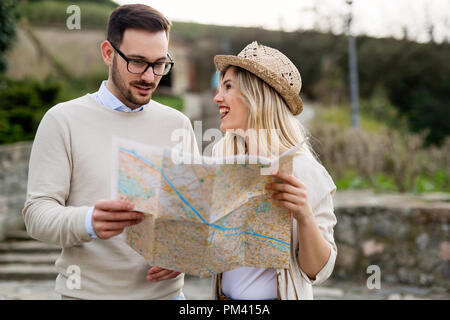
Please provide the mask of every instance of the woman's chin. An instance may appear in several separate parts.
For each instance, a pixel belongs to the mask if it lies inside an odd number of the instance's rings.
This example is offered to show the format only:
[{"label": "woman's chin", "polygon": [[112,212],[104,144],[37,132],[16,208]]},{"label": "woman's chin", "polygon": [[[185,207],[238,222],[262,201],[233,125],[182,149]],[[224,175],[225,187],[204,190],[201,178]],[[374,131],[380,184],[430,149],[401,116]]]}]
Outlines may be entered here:
[{"label": "woman's chin", "polygon": [[236,125],[231,125],[226,123],[225,124],[223,120],[220,125],[220,130],[224,132],[229,131],[233,131],[233,132],[238,134],[243,131],[244,133],[246,129],[242,126]]},{"label": "woman's chin", "polygon": [[224,132],[228,129],[222,124],[220,125],[220,129],[223,133]]},{"label": "woman's chin", "polygon": [[229,125],[227,125],[227,123],[222,120],[220,124],[220,130],[224,132],[227,130],[231,129]]},{"label": "woman's chin", "polygon": [[229,131],[236,131],[237,129],[238,128],[234,128],[234,127],[221,124],[220,129],[220,130],[224,132]]}]

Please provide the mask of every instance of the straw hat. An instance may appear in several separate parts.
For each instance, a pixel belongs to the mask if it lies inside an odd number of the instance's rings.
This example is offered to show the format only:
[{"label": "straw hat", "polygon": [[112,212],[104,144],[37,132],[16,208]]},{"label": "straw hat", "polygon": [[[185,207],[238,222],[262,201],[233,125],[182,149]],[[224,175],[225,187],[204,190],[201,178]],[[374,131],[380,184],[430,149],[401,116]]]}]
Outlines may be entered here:
[{"label": "straw hat", "polygon": [[284,100],[294,115],[301,113],[303,106],[302,101],[299,95],[302,84],[300,73],[293,63],[283,54],[278,50],[259,44],[255,40],[243,49],[237,56],[229,55],[215,55],[214,62],[218,70],[222,72],[229,66],[235,66],[240,67],[252,73],[264,81],[278,92]]}]

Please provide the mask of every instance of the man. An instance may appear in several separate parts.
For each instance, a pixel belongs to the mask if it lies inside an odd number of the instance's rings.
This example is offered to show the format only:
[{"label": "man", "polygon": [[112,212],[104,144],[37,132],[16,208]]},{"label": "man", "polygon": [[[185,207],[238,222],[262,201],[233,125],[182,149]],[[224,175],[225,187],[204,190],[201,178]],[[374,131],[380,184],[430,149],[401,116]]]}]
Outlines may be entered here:
[{"label": "man", "polygon": [[[142,213],[132,211],[132,205],[118,200],[99,200],[110,198],[112,136],[122,137],[146,144],[167,147],[180,147],[179,141],[171,141],[171,133],[177,129],[184,128],[187,134],[181,146],[185,152],[198,153],[193,131],[189,119],[180,112],[151,100],[152,95],[163,76],[170,71],[173,61],[168,52],[168,41],[171,23],[160,13],[147,5],[125,5],[117,8],[110,16],[107,40],[102,43],[101,48],[104,61],[109,68],[108,80],[103,82],[98,92],[56,105],[47,112],[40,124],[34,142],[30,158],[27,200],[23,212],[26,228],[32,237],[45,242],[59,245],[64,249],[55,264],[59,274],[56,280],[56,291],[64,298],[91,299],[183,299],[184,274],[148,265],[144,259],[125,243],[123,228],[139,223],[143,217]],[[72,283],[74,270],[79,270],[79,285]]]}]

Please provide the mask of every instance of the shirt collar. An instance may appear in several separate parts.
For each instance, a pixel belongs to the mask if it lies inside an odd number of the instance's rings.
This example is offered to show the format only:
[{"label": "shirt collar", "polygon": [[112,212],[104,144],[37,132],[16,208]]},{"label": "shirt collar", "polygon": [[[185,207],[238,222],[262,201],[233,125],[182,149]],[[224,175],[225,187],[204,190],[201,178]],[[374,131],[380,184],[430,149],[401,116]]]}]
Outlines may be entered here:
[{"label": "shirt collar", "polygon": [[134,109],[134,110],[128,107],[121,101],[106,87],[107,81],[108,80],[103,80],[100,87],[96,94],[97,100],[103,105],[113,110],[125,112],[138,112],[144,110],[145,108],[148,104],[140,106],[139,108]]}]

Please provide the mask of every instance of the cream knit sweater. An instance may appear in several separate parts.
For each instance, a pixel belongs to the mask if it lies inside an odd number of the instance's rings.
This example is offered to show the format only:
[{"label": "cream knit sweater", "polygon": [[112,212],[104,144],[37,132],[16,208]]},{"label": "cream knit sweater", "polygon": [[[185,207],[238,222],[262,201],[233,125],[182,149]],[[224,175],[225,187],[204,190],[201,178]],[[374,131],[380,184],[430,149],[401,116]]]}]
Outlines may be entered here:
[{"label": "cream knit sweater", "polygon": [[[107,240],[92,239],[85,229],[84,220],[88,209],[101,199],[110,199],[111,167],[112,153],[111,149],[113,136],[130,139],[146,144],[167,147],[182,147],[185,152],[198,152],[193,131],[189,119],[180,112],[152,101],[145,110],[135,113],[113,111],[99,104],[91,95],[87,95],[55,106],[46,113],[40,124],[33,144],[29,166],[28,187],[27,197],[23,211],[27,231],[34,238],[47,243],[59,245],[63,250],[55,265],[59,274],[56,280],[56,292],[66,296],[84,299],[170,299],[178,295],[184,283],[183,273],[174,279],[157,282],[151,282],[144,280],[149,267],[145,260],[125,243],[123,234]],[[72,275],[69,266],[78,266],[80,273],[80,289],[72,289],[67,280]],[[171,136],[175,129],[184,128],[187,134],[181,145],[179,141],[172,141]]]}]

